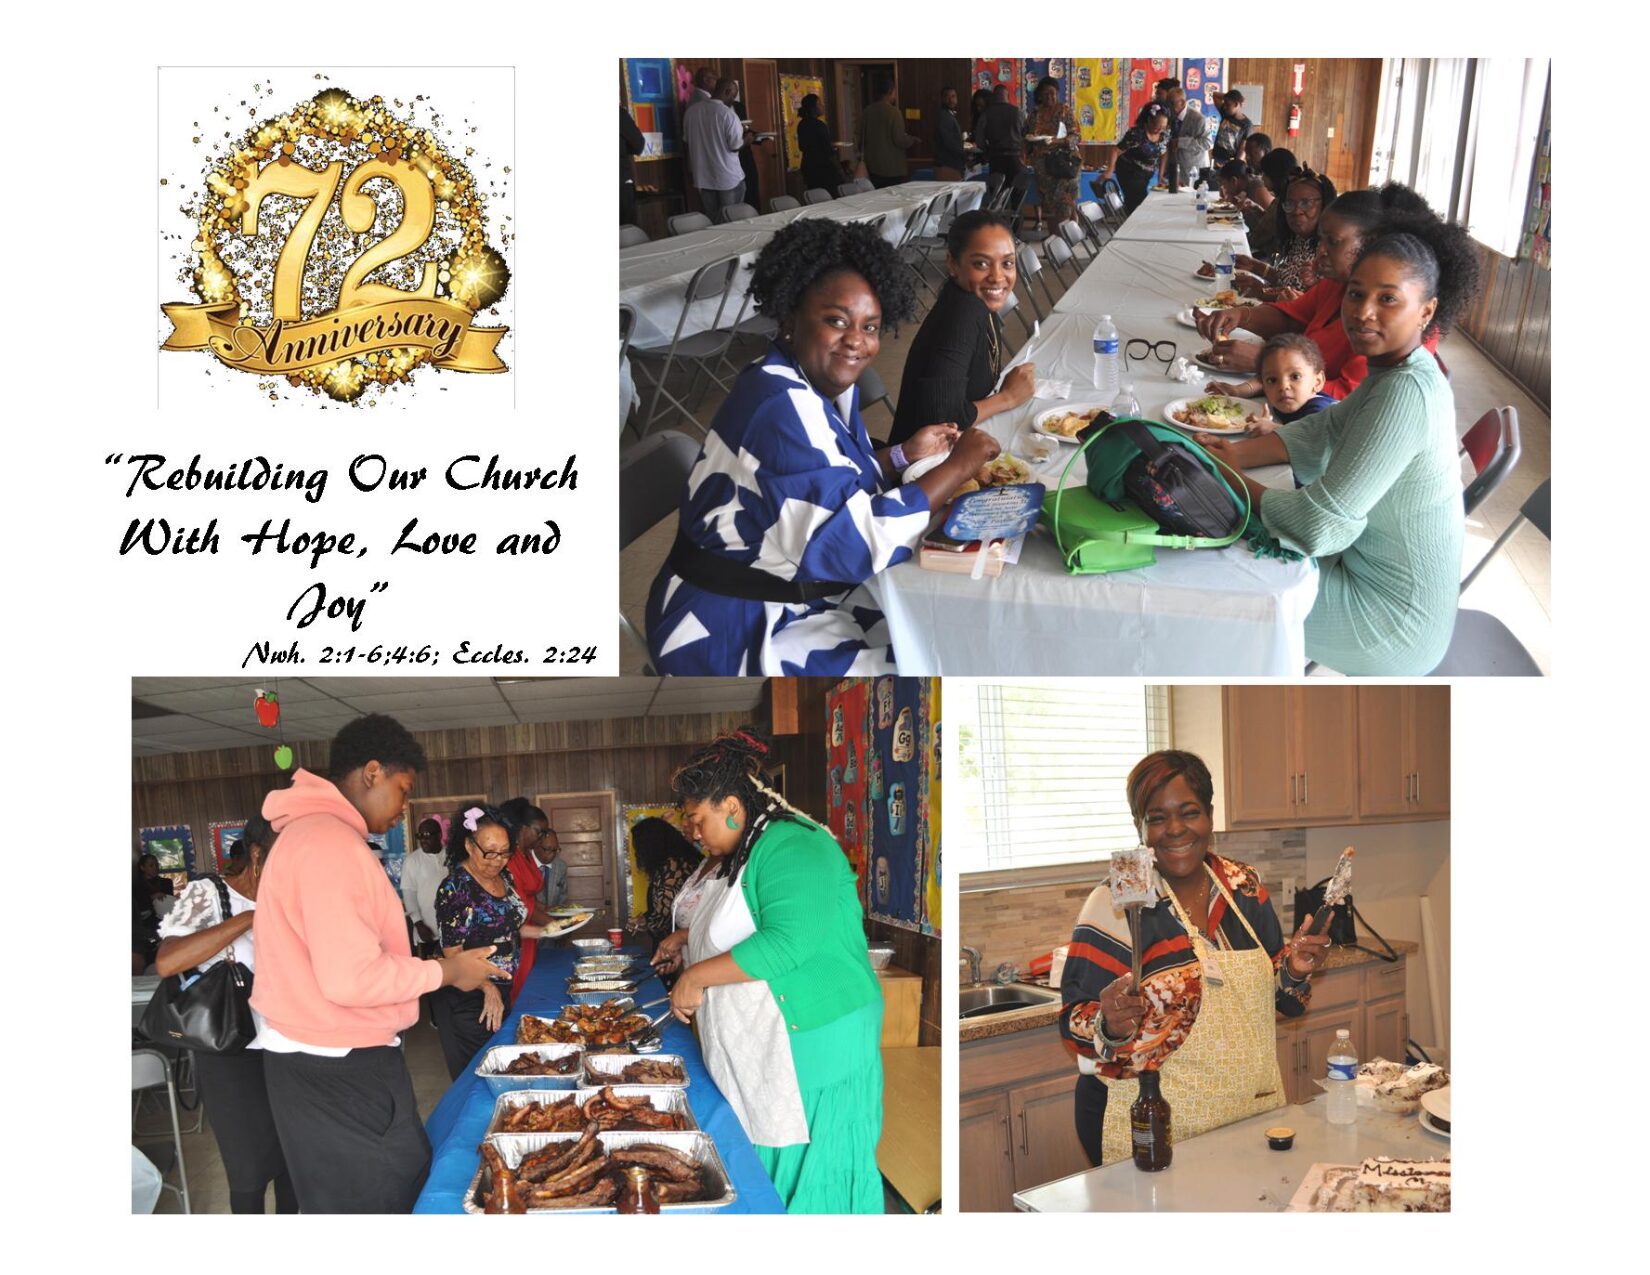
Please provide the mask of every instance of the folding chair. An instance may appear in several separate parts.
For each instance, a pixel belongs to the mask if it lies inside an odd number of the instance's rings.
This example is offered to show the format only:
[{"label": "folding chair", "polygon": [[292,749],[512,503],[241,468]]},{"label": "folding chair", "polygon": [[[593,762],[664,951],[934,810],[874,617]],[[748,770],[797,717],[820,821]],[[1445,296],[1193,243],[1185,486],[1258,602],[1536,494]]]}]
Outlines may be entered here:
[{"label": "folding chair", "polygon": [[[1066,239],[1060,235],[1053,235],[1044,240],[1044,251],[1054,274],[1059,278],[1063,293],[1081,272],[1080,268]],[[1066,272],[1069,266],[1073,278],[1068,278]]]},{"label": "folding chair", "polygon": [[1114,231],[1121,226],[1126,217],[1126,204],[1121,186],[1114,176],[1107,179],[1102,185],[1102,196],[1105,208],[1105,217],[1108,227]]},{"label": "folding chair", "polygon": [[838,185],[836,192],[838,197],[845,198],[860,193],[860,187],[858,181],[849,181]]},{"label": "folding chair", "polygon": [[1091,244],[1083,226],[1075,219],[1067,219],[1057,227],[1058,234],[1074,252],[1080,246],[1091,261],[1097,253],[1097,248]]},{"label": "folding chair", "polygon": [[903,228],[897,249],[900,259],[911,268],[924,290],[937,301],[938,295],[928,278],[925,269],[927,262],[926,254],[914,243],[927,221],[934,199],[922,204],[911,213]]},{"label": "folding chair", "polygon": [[1509,406],[1488,411],[1467,431],[1460,441],[1460,453],[1471,461],[1476,474],[1464,489],[1464,512],[1470,516],[1482,502],[1497,489],[1516,465],[1521,455],[1521,444],[1516,409]]},{"label": "folding chair", "polygon": [[[1094,255],[1098,255],[1099,251],[1112,235],[1106,222],[1104,210],[1099,202],[1090,200],[1079,204],[1078,209],[1079,218],[1090,240]],[[1105,238],[1100,235],[1103,228],[1106,232]]]},{"label": "folding chair", "polygon": [[[670,404],[703,431],[704,427],[685,401],[699,385],[701,374],[727,388],[713,368],[721,362],[733,338],[735,323],[724,326],[724,318],[740,267],[740,258],[734,255],[701,265],[690,279],[672,338],[667,346],[644,346],[632,343],[629,351],[636,356],[636,369],[649,378],[653,391],[648,409],[637,425],[639,435],[645,436],[661,415],[660,398],[668,399]],[[666,384],[672,367],[678,360],[693,367],[690,379],[680,398],[670,392]],[[717,303],[711,324],[693,333],[686,333],[694,307],[713,300]],[[645,366],[651,360],[661,361],[656,375]]]},{"label": "folding chair", "polygon": [[834,197],[829,190],[822,188],[810,188],[804,191],[803,203],[811,206],[833,201]]},{"label": "folding chair", "polygon": [[1022,206],[1028,196],[1030,187],[1034,179],[1033,169],[1027,168],[1021,171],[1007,187],[1008,193],[1001,210],[1010,216],[1017,226],[1019,220]]},{"label": "folding chair", "polygon": [[[170,1190],[178,1195],[184,1214],[190,1213],[189,1192],[178,1113],[178,1099],[171,1068],[166,1056],[158,1049],[141,1048],[132,1050],[132,1090],[141,1097],[144,1090],[164,1086],[167,1093],[172,1139],[169,1158],[165,1164],[146,1148],[140,1147],[164,1175],[175,1161],[180,1185],[162,1181],[162,1191]],[[158,1149],[163,1153],[168,1150],[162,1143]]]},{"label": "folding chair", "polygon": [[[700,444],[682,432],[665,430],[626,449],[620,456],[620,547],[621,551],[679,508],[687,481],[700,452]],[[638,648],[644,659],[643,674],[657,677],[644,636],[621,611],[620,622],[623,635]]]},{"label": "folding chair", "polygon": [[797,198],[787,195],[778,195],[770,199],[768,203],[768,213],[777,213],[791,210],[801,206],[801,202]]},{"label": "folding chair", "polygon": [[711,227],[711,219],[703,213],[691,212],[671,216],[667,221],[670,236],[676,236]]},{"label": "folding chair", "polygon": [[650,242],[650,236],[641,227],[631,224],[622,224],[620,228],[620,240],[619,245],[621,250],[639,244]]},{"label": "folding chair", "polygon": [[1051,312],[1056,302],[1051,287],[1043,273],[1042,263],[1035,249],[1030,244],[1023,244],[1016,250],[1019,280],[1024,283],[1034,311],[1039,322],[1046,316],[1036,297],[1032,282],[1035,278],[1040,282]]},{"label": "folding chair", "polygon": [[850,184],[853,188],[852,193],[868,193],[874,191],[876,188],[873,182],[868,178],[857,178]]},{"label": "folding chair", "polygon": [[920,215],[918,232],[908,243],[921,255],[923,267],[932,265],[932,254],[937,251],[943,254],[947,251],[946,235],[955,216],[955,193],[948,191],[935,196],[926,210]]},{"label": "folding chair", "polygon": [[[1458,610],[1450,645],[1441,663],[1432,670],[1431,676],[1540,676],[1540,668],[1520,641],[1499,619],[1486,613],[1462,608]],[[1525,523],[1533,525],[1550,540],[1551,535],[1550,478],[1539,486],[1524,503],[1516,517],[1462,582],[1462,596],[1490,561]]]},{"label": "folding chair", "polygon": [[750,219],[759,215],[758,210],[749,204],[745,203],[736,203],[722,207],[720,220],[725,224]]},{"label": "folding chair", "polygon": [[1005,184],[1005,176],[1000,172],[990,172],[985,179],[986,188],[980,205],[983,209],[990,210],[996,207],[1003,188]]},{"label": "folding chair", "polygon": [[[1006,299],[1001,314],[1014,313],[1022,324],[1028,340],[1035,334],[1034,320],[1028,318],[1021,308],[1017,291],[1011,291]],[[1002,334],[1006,350],[1012,351],[1013,347],[1008,338],[1008,330],[1005,323]],[[1033,295],[1032,303],[1034,310],[1037,304]],[[1027,291],[1030,296],[1030,288],[1027,284]]]},{"label": "folding chair", "polygon": [[859,407],[863,416],[869,408],[878,403],[883,404],[892,419],[897,413],[896,405],[879,374],[874,367],[867,367],[860,375],[857,382],[859,393]]},{"label": "folding chair", "polygon": [[[622,302],[619,307],[619,331],[621,343],[619,354],[619,366],[622,378],[625,373],[631,338],[634,331],[636,316],[634,308]],[[625,413],[621,417],[621,435],[628,422],[629,415],[633,407],[627,404]],[[634,396],[634,376],[632,372],[630,379]]]}]

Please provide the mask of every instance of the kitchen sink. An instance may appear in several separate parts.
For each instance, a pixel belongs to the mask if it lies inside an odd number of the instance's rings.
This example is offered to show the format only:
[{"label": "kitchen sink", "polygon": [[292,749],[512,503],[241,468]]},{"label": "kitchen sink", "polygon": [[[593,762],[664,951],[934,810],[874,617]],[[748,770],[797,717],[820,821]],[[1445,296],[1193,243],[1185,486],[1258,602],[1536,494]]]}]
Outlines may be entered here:
[{"label": "kitchen sink", "polygon": [[1057,990],[1025,984],[994,985],[990,984],[965,987],[959,992],[959,1017],[963,1019],[975,1018],[1052,1004],[1059,1004],[1062,998]]}]

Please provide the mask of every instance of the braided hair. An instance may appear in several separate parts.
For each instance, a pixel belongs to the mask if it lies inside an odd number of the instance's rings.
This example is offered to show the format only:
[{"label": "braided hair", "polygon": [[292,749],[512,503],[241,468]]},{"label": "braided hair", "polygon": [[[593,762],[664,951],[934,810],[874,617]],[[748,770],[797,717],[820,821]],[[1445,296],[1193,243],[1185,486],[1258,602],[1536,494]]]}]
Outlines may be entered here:
[{"label": "braided hair", "polygon": [[672,791],[679,801],[721,802],[731,795],[738,798],[748,814],[738,842],[731,853],[718,861],[714,874],[735,883],[757,839],[769,824],[776,821],[812,823],[780,794],[763,766],[770,747],[754,727],[746,724],[733,732],[721,735],[691,756],[672,776]]}]

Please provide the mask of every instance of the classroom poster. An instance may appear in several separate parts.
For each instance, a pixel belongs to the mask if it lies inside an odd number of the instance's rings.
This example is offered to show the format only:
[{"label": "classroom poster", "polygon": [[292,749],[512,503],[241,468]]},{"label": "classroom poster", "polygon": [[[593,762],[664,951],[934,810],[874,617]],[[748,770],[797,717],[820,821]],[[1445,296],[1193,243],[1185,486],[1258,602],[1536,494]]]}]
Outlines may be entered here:
[{"label": "classroom poster", "polygon": [[1020,86],[1015,75],[1015,60],[1010,58],[974,58],[970,93],[981,89],[989,92],[999,83],[1008,86],[1009,100],[1017,104],[1021,102]]},{"label": "classroom poster", "polygon": [[393,826],[385,833],[368,835],[367,842],[383,867],[393,887],[399,894],[401,874],[408,845],[404,820]]},{"label": "classroom poster", "polygon": [[1120,131],[1118,127],[1119,58],[1090,58],[1072,60],[1072,100],[1079,127],[1085,142],[1111,143],[1118,139]]},{"label": "classroom poster", "polygon": [[626,106],[643,134],[645,147],[642,158],[656,158],[672,156],[680,152],[679,110],[675,101],[676,79],[669,59],[634,59],[624,59],[625,74]]},{"label": "classroom poster", "polygon": [[848,679],[835,686],[827,696],[827,755],[829,806],[827,824],[855,870],[861,899],[866,898],[867,869],[866,852],[870,834],[867,806],[869,733],[868,710],[871,682],[860,679]]},{"label": "classroom poster", "polygon": [[922,928],[925,933],[940,934],[942,930],[941,812],[942,808],[941,775],[941,749],[942,723],[941,678],[930,678],[923,683],[928,699],[925,717],[931,724],[926,743],[919,808],[924,812],[926,837],[922,852],[922,873],[925,883]]},{"label": "classroom poster", "polygon": [[208,826],[214,866],[213,870],[220,873],[230,850],[240,841],[246,825],[245,819],[231,821],[211,821]]},{"label": "classroom poster", "polygon": [[1225,59],[1217,58],[1181,58],[1181,79],[1189,100],[1201,104],[1202,113],[1211,120],[1214,126],[1218,126],[1221,118],[1219,109],[1213,100],[1216,93],[1225,90]]},{"label": "classroom poster", "polygon": [[787,170],[792,172],[799,171],[801,166],[801,153],[797,138],[797,125],[800,118],[800,105],[804,97],[810,94],[820,95],[823,99],[824,85],[821,77],[784,75],[780,77],[782,128],[782,139]]},{"label": "classroom poster", "polygon": [[1068,59],[1058,58],[1026,59],[1023,65],[1023,101],[1028,112],[1036,108],[1035,96],[1037,87],[1043,78],[1050,77],[1056,79],[1059,102],[1068,103],[1072,101],[1069,69],[1070,63]]}]

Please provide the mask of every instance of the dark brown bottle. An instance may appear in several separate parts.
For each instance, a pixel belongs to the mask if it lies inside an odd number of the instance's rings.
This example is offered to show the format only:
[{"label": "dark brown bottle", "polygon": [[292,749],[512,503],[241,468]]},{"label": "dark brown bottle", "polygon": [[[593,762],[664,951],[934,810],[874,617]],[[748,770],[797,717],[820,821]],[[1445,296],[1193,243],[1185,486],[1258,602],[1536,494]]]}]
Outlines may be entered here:
[{"label": "dark brown bottle", "polygon": [[1150,1069],[1139,1075],[1139,1095],[1129,1109],[1134,1163],[1142,1171],[1154,1172],[1168,1168],[1172,1159],[1171,1108],[1161,1094],[1159,1072]]},{"label": "dark brown bottle", "polygon": [[658,1197],[648,1170],[640,1165],[625,1168],[615,1210],[621,1214],[657,1214],[661,1211]]}]

